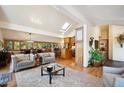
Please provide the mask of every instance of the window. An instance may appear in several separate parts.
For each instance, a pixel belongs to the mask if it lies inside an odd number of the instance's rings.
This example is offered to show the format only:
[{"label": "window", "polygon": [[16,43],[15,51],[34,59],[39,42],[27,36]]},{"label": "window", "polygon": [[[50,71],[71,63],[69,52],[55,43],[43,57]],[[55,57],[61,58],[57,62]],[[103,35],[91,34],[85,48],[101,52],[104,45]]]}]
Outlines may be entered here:
[{"label": "window", "polygon": [[62,25],[61,30],[58,31],[62,32],[65,32],[70,28],[72,24],[71,24],[67,22],[65,22],[63,26]]}]

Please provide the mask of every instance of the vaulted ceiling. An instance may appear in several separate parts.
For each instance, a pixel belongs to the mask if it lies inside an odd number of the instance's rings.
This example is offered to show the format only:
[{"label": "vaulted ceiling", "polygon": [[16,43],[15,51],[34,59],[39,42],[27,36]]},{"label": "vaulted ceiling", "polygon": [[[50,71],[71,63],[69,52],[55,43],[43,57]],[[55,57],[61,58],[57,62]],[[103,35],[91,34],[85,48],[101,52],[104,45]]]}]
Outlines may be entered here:
[{"label": "vaulted ceiling", "polygon": [[124,11],[124,5],[82,5],[80,6],[76,5],[78,6],[73,6],[77,11],[89,21],[91,21],[89,22],[95,25],[100,24],[109,24],[120,25],[124,25],[124,14],[123,9]]},{"label": "vaulted ceiling", "polygon": [[[71,28],[69,29],[70,31],[74,29],[73,28],[77,25],[77,22],[76,22],[70,18],[54,8],[53,6],[46,6],[42,5],[38,6],[40,5],[35,6],[37,5],[23,6],[25,5],[21,6],[9,6],[5,5],[7,6],[0,6],[0,21],[5,22],[4,24],[8,26],[7,27],[13,26],[18,29],[18,28],[28,29],[24,31],[40,34],[44,34],[53,36],[57,37],[61,37],[62,35],[61,31],[60,33],[59,31],[65,22],[70,22],[68,23],[72,24]],[[68,30],[67,34],[69,32]],[[15,28],[14,30],[16,30]],[[21,30],[23,29],[19,29]]]},{"label": "vaulted ceiling", "polygon": [[124,6],[122,5],[100,5],[79,5],[57,6],[32,5],[28,6],[27,5],[25,6],[9,6],[5,5],[7,6],[0,6],[0,27],[5,28],[27,32],[35,33],[38,34],[42,34],[57,37],[63,37],[63,35],[59,31],[64,23],[67,22],[71,23],[72,24],[71,28],[64,34],[67,34],[73,30],[77,25],[81,25],[87,23],[89,23],[93,25],[105,24],[120,25],[124,25],[124,14],[123,9],[124,11]]}]

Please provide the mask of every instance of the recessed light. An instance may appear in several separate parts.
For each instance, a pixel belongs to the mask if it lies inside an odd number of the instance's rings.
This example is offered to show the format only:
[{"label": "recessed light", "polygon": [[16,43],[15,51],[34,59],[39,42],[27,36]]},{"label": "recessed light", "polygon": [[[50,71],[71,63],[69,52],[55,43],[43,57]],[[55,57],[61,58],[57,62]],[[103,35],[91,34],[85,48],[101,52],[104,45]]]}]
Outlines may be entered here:
[{"label": "recessed light", "polygon": [[31,17],[30,20],[31,22],[35,24],[42,25],[43,24],[40,20],[40,19],[35,17]]},{"label": "recessed light", "polygon": [[64,33],[60,33],[63,35],[64,35]]}]

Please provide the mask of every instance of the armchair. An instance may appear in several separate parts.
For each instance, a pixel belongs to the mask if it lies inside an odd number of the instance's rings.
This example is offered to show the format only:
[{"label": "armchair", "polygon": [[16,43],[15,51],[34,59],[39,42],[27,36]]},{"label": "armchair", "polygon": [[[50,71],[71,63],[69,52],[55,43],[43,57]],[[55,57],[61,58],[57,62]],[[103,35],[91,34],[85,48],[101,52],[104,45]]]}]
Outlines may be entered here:
[{"label": "armchair", "polygon": [[104,66],[103,69],[103,83],[105,87],[124,87],[124,67],[119,68],[111,67]]}]

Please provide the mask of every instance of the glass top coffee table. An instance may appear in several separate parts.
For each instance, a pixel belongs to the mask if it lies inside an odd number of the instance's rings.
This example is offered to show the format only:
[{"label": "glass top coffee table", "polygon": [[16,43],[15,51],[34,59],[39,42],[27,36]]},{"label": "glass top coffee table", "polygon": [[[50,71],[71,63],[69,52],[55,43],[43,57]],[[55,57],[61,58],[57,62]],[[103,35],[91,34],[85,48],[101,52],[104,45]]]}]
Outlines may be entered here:
[{"label": "glass top coffee table", "polygon": [[[52,83],[52,79],[53,75],[61,75],[65,76],[65,67],[59,64],[53,63],[46,65],[41,67],[41,76],[45,75],[49,75],[49,83],[51,84]],[[57,73],[61,71],[62,71],[62,73]],[[47,73],[44,73],[45,72]]]}]

